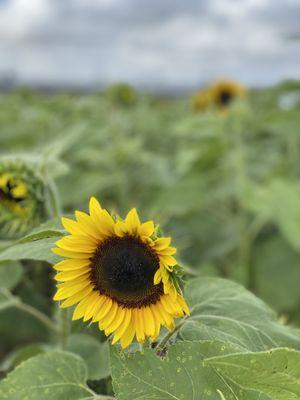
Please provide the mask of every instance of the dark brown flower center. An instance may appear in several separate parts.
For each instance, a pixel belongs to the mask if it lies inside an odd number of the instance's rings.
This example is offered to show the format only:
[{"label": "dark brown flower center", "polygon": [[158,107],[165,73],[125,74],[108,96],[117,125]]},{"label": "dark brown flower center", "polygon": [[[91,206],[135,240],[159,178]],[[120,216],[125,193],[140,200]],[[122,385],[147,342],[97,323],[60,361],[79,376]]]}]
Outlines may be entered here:
[{"label": "dark brown flower center", "polygon": [[225,90],[221,91],[221,92],[219,96],[221,105],[222,104],[223,105],[227,105],[232,101],[233,97],[232,92],[231,94],[228,90]]},{"label": "dark brown flower center", "polygon": [[142,242],[139,238],[128,236],[122,238],[114,236],[107,239],[99,245],[94,255],[91,260],[91,279],[94,285],[95,289],[113,299],[119,304],[129,308],[140,307],[156,303],[163,293],[163,289],[162,284],[154,285],[153,281],[155,273],[159,267],[159,259],[156,253],[146,244]]}]

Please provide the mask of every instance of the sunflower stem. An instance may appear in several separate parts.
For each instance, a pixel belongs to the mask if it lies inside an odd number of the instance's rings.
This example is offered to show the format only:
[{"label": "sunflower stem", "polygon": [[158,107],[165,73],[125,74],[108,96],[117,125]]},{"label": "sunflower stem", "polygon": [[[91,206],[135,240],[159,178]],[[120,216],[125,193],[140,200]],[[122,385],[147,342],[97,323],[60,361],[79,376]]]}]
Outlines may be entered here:
[{"label": "sunflower stem", "polygon": [[185,323],[185,319],[177,325],[174,329],[173,331],[169,332],[168,333],[161,341],[158,345],[157,344],[156,350],[163,350],[167,344],[170,339],[171,339],[174,334],[178,332],[178,331]]},{"label": "sunflower stem", "polygon": [[21,302],[17,302],[13,305],[18,309],[21,310],[29,314],[34,317],[42,323],[50,330],[55,332],[56,333],[60,332],[59,331],[57,327],[49,317],[35,308],[27,304]]},{"label": "sunflower stem", "polygon": [[59,308],[59,315],[60,325],[59,336],[60,346],[62,350],[65,350],[67,346],[67,342],[69,334],[70,329],[68,317],[68,310],[63,308]]}]

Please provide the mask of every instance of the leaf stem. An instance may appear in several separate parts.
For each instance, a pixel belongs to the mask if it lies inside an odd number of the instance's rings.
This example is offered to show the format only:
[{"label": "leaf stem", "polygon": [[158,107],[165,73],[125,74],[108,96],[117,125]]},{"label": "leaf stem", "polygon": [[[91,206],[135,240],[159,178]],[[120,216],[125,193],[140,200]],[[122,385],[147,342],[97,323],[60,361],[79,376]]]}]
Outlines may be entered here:
[{"label": "leaf stem", "polygon": [[65,350],[67,345],[67,341],[69,334],[69,326],[68,313],[67,309],[59,308],[59,312],[60,328],[59,333],[60,341],[60,345],[63,351],[64,350]]},{"label": "leaf stem", "polygon": [[167,333],[165,336],[158,345],[157,344],[156,350],[163,350],[165,346],[166,346],[168,342],[171,338],[185,323],[185,319],[184,319],[175,327],[173,331]]},{"label": "leaf stem", "polygon": [[27,304],[17,301],[14,303],[14,307],[27,313],[31,315],[44,324],[47,328],[56,333],[60,332],[59,331],[57,327],[49,317],[35,308]]}]

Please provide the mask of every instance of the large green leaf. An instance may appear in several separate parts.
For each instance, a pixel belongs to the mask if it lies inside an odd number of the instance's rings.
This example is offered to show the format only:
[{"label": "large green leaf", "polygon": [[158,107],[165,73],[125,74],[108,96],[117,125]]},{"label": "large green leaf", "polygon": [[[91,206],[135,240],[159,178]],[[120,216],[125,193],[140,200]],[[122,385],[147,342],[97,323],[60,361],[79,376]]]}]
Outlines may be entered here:
[{"label": "large green leaf", "polygon": [[77,354],[82,357],[86,364],[88,369],[88,379],[102,379],[110,375],[109,366],[108,346],[107,342],[99,342],[93,337],[89,335],[85,334],[72,334],[68,339],[67,346],[67,350]]},{"label": "large green leaf", "polygon": [[12,289],[19,283],[21,279],[23,274],[23,270],[21,265],[17,262],[0,262],[0,288]]},{"label": "large green leaf", "polygon": [[300,274],[300,258],[298,253],[284,240],[279,236],[273,236],[260,242],[255,245],[252,255],[252,262],[256,284],[256,288],[258,296],[282,313],[288,310],[297,309],[300,304],[300,292],[299,288]]},{"label": "large green leaf", "polygon": [[46,261],[52,264],[56,263],[59,259],[59,257],[52,253],[51,248],[54,247],[54,243],[61,237],[52,237],[43,239],[30,241],[23,243],[16,243],[12,245],[0,253],[0,261],[15,260],[30,259],[37,260]]},{"label": "large green leaf", "polygon": [[21,239],[18,240],[17,243],[25,243],[48,238],[57,237],[65,235],[66,231],[63,229],[59,218],[55,218],[47,221],[37,227],[31,231],[31,232]]},{"label": "large green leaf", "polygon": [[277,225],[285,237],[296,250],[300,249],[299,229],[300,221],[300,188],[294,182],[281,180],[282,179],[273,179],[268,185],[260,186],[248,186],[242,197],[242,201],[245,207],[259,216]]},{"label": "large green leaf", "polygon": [[276,349],[266,352],[226,355],[205,360],[204,365],[212,366],[223,375],[241,386],[245,388],[258,390],[270,396],[274,400],[294,400],[300,398],[300,352],[290,349]]},{"label": "large green leaf", "polygon": [[73,354],[65,352],[49,352],[51,353],[42,354],[32,358],[22,363],[3,380],[0,384],[0,398],[4,400],[52,400],[56,399],[63,400],[83,400],[94,399],[94,393],[86,386],[87,374],[87,369],[83,360],[79,357]]},{"label": "large green leaf", "polygon": [[300,332],[291,329],[277,322],[275,314],[265,303],[241,286],[233,282],[218,278],[203,278],[199,277],[189,281],[185,289],[186,297],[192,311],[190,318],[187,318],[180,331],[180,335],[184,339],[192,340],[217,339],[236,344],[250,351],[261,351],[276,347],[288,346],[300,349]]},{"label": "large green leaf", "polygon": [[[118,400],[148,399],[163,400],[221,400],[220,393],[226,399],[257,400],[257,393],[242,389],[237,385],[224,378],[213,368],[203,366],[203,359],[222,354],[235,353],[241,351],[238,347],[218,341],[203,341],[201,342],[178,342],[170,347],[166,356],[162,359],[156,353],[155,349],[147,349],[142,352],[131,354],[127,352],[119,351],[114,348],[111,349],[111,368],[114,390]],[[261,396],[259,400],[267,400],[267,396]]]}]

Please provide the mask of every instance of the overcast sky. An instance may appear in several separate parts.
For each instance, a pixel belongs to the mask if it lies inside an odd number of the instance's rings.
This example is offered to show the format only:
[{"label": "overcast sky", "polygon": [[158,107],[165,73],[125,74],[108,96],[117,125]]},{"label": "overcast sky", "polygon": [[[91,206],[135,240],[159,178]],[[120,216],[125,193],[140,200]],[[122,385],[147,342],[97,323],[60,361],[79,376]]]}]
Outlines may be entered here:
[{"label": "overcast sky", "polygon": [[285,78],[300,78],[300,40],[289,40],[290,36],[300,38],[300,0],[22,0],[0,0],[0,75],[15,74],[20,83],[66,84],[87,85],[117,81],[127,81],[138,86],[160,88],[182,88],[198,85],[221,76],[236,78],[247,84],[271,84]]}]

